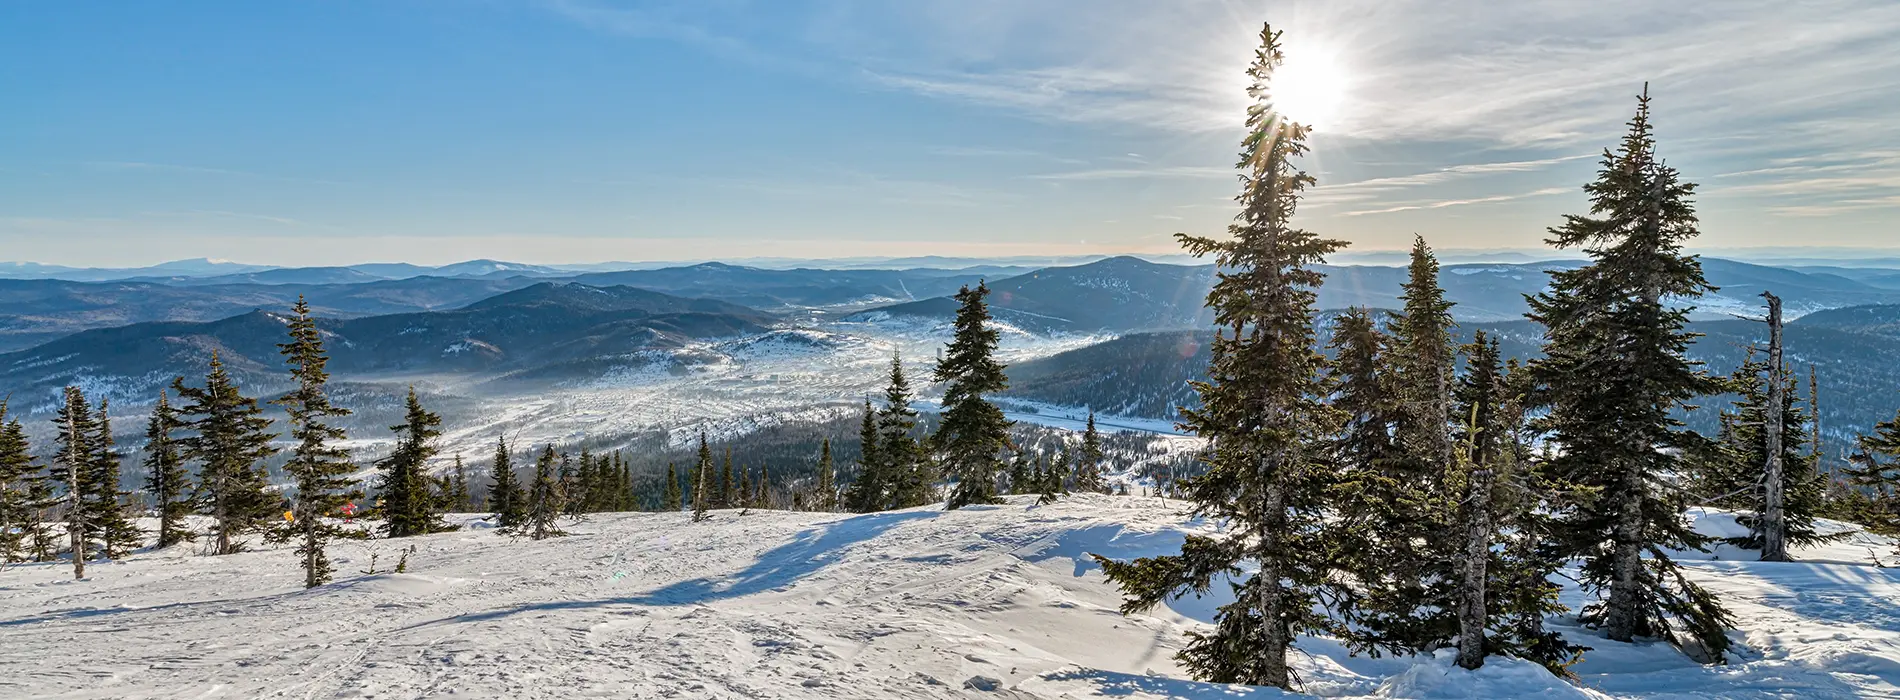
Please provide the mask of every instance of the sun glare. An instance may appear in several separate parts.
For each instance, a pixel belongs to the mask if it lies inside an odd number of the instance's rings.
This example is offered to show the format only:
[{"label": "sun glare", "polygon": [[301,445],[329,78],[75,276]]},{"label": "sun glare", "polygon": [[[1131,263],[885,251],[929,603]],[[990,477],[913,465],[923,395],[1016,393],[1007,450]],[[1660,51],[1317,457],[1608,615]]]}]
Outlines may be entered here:
[{"label": "sun glare", "polygon": [[1330,56],[1313,53],[1300,55],[1289,52],[1284,62],[1273,74],[1270,88],[1275,109],[1287,118],[1304,125],[1322,129],[1332,125],[1337,120],[1347,87],[1347,75],[1339,63]]}]

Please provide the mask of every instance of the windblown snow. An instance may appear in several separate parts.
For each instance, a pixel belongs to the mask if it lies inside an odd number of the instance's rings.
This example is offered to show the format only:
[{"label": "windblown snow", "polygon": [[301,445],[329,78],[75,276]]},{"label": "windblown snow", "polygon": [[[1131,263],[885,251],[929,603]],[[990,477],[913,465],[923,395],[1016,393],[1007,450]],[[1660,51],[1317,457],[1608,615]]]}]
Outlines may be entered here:
[{"label": "windblown snow", "polygon": [[[0,697],[449,698],[1113,698],[1195,700],[1287,697],[1280,692],[1192,682],[1170,659],[1186,632],[1203,626],[1220,600],[1190,598],[1124,618],[1118,594],[1085,553],[1121,558],[1174,552],[1185,534],[1213,526],[1183,516],[1184,503],[1150,498],[1087,495],[1040,507],[1030,498],[949,512],[933,507],[866,515],[717,511],[710,522],[692,523],[685,513],[598,515],[568,526],[572,536],[540,542],[511,539],[464,515],[460,531],[403,540],[341,541],[332,548],[339,580],[303,591],[293,552],[282,547],[223,557],[198,556],[190,545],[89,566],[87,579],[71,582],[67,565],[29,564],[0,571]],[[1662,642],[1618,645],[1554,618],[1553,626],[1590,647],[1572,685],[1526,663],[1494,658],[1478,672],[1459,671],[1446,659],[1353,658],[1328,639],[1303,638],[1296,664],[1308,692],[1325,697],[1420,698],[1850,698],[1900,695],[1900,574],[1868,564],[1867,548],[1891,551],[1892,541],[1859,535],[1848,541],[1799,553],[1810,562],[1692,561],[1686,566],[1737,614],[1739,658],[1727,666],[1699,666]],[[406,574],[363,574],[374,552],[383,572],[412,544]],[[1703,513],[1698,527],[1732,527],[1726,515]]]}]

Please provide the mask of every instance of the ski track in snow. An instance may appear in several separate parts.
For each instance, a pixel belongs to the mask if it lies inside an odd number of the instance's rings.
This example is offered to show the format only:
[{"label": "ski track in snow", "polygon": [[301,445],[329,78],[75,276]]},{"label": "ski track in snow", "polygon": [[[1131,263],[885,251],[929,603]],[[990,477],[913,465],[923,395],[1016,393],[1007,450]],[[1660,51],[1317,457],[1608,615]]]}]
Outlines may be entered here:
[{"label": "ski track in snow", "polygon": [[[1278,691],[1188,682],[1170,657],[1222,600],[1185,598],[1146,614],[1122,617],[1117,594],[1085,552],[1125,558],[1176,551],[1184,534],[1208,527],[1184,516],[1182,501],[1086,495],[1037,508],[1032,497],[1012,497],[1006,505],[942,512],[938,506],[869,515],[717,511],[709,523],[690,523],[688,514],[600,514],[567,526],[572,536],[537,543],[499,535],[474,516],[452,516],[464,530],[403,540],[340,541],[331,547],[339,581],[307,591],[287,546],[222,557],[199,556],[195,544],[88,566],[89,578],[74,582],[66,564],[27,564],[0,571],[0,697],[383,698],[1111,698],[1197,700],[1288,697]],[[1495,658],[1478,672],[1455,670],[1447,657],[1408,659],[1350,657],[1329,639],[1303,638],[1295,662],[1308,691],[1327,697],[1812,698],[1895,697],[1900,688],[1900,574],[1866,565],[1865,544],[1891,549],[1892,541],[1857,534],[1857,540],[1800,551],[1807,563],[1773,564],[1731,559],[1734,551],[1685,565],[1735,612],[1742,649],[1730,666],[1699,666],[1661,642],[1619,645],[1553,619],[1554,626],[1591,647],[1572,686],[1527,663]],[[364,575],[372,551],[384,571],[411,544],[410,573]],[[1726,514],[1697,513],[1704,530],[1734,526]]]}]

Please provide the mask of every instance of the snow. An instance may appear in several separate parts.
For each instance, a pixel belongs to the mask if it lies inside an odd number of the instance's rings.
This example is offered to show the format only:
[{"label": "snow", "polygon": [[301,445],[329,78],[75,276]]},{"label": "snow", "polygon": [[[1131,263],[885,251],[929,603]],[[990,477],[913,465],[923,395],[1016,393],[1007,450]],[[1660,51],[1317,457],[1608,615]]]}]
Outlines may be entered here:
[{"label": "snow", "polygon": [[[1087,553],[1127,558],[1175,551],[1185,534],[1212,527],[1182,515],[1184,503],[1153,498],[1079,495],[1039,508],[1032,497],[1013,497],[1004,505],[944,512],[936,506],[872,515],[717,511],[710,522],[693,524],[685,513],[597,515],[567,526],[573,536],[538,543],[501,536],[474,516],[454,516],[464,530],[403,540],[338,541],[331,549],[339,580],[306,592],[288,546],[223,557],[199,556],[190,545],[89,566],[87,580],[69,581],[70,567],[54,564],[21,565],[0,571],[0,697],[1009,698],[1247,699],[1292,697],[1279,691],[1191,682],[1172,660],[1185,631],[1202,627],[1220,600],[1188,598],[1127,618],[1117,612],[1120,598]],[[1410,659],[1352,657],[1328,639],[1302,638],[1293,662],[1312,694],[1342,698],[1891,698],[1900,692],[1900,574],[1853,559],[1848,545],[1830,545],[1817,560],[1783,565],[1725,559],[1686,562],[1687,569],[1735,611],[1742,650],[1728,666],[1699,666],[1661,642],[1619,645],[1553,618],[1553,627],[1595,648],[1577,668],[1581,682],[1568,684],[1527,663],[1495,658],[1476,673],[1458,669],[1444,656]],[[406,574],[387,573],[401,550],[414,545]],[[1698,521],[1719,527],[1724,514],[1701,512]],[[363,574],[373,552],[383,573]]]}]

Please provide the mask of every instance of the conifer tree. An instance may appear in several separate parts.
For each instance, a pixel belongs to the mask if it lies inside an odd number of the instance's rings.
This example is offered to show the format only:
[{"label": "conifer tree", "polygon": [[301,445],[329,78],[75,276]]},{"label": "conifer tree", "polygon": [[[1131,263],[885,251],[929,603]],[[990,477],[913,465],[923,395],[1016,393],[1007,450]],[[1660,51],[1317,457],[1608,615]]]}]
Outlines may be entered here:
[{"label": "conifer tree", "polygon": [[729,445],[725,451],[723,465],[716,498],[713,505],[714,509],[721,509],[732,508],[738,505],[739,496],[736,487],[732,449]]},{"label": "conifer tree", "polygon": [[1407,279],[1403,286],[1404,312],[1394,313],[1390,322],[1395,391],[1399,404],[1398,443],[1418,477],[1429,483],[1450,468],[1453,446],[1451,431],[1454,421],[1450,413],[1454,350],[1452,340],[1453,323],[1450,311],[1452,307],[1438,283],[1439,263],[1422,237],[1415,237]]},{"label": "conifer tree", "polygon": [[1592,262],[1579,268],[1551,271],[1550,289],[1530,299],[1530,318],[1546,326],[1546,357],[1535,364],[1540,394],[1550,406],[1536,424],[1549,436],[1551,470],[1585,494],[1563,504],[1554,545],[1563,555],[1583,558],[1582,581],[1586,589],[1608,593],[1602,602],[1586,607],[1581,618],[1617,642],[1657,636],[1679,645],[1698,642],[1706,659],[1721,662],[1728,647],[1729,614],[1713,596],[1684,576],[1666,550],[1701,550],[1709,540],[1686,525],[1683,502],[1672,494],[1671,476],[1684,472],[1682,453],[1697,441],[1670,412],[1719,387],[1684,354],[1695,334],[1686,331],[1690,303],[1710,289],[1696,257],[1682,253],[1682,244],[1698,233],[1690,197],[1695,189],[1656,156],[1646,88],[1620,148],[1604,151],[1597,180],[1584,187],[1592,199],[1591,215],[1569,215],[1546,242],[1558,248],[1584,248]]},{"label": "conifer tree", "polygon": [[1014,495],[1037,493],[1039,488],[1032,471],[1032,464],[1030,455],[1027,449],[1018,449],[1012,459],[1009,473],[1010,493]]},{"label": "conifer tree", "polygon": [[772,506],[770,499],[769,476],[768,466],[762,462],[759,472],[759,476],[755,484],[755,492],[752,500],[754,507],[770,510]]},{"label": "conifer tree", "polygon": [[558,467],[555,472],[556,491],[561,495],[559,513],[578,520],[585,511],[585,500],[586,494],[579,470],[571,453],[564,451],[558,453]]},{"label": "conifer tree", "polygon": [[821,454],[817,470],[814,498],[811,505],[812,510],[820,512],[832,512],[836,510],[838,496],[836,487],[832,454],[829,439],[825,438],[821,446]]},{"label": "conifer tree", "polygon": [[511,457],[505,437],[498,437],[492,465],[490,469],[492,481],[489,491],[489,501],[496,527],[505,531],[514,531],[526,521],[527,499],[515,476]]},{"label": "conifer tree", "polygon": [[700,522],[708,519],[708,510],[714,497],[709,492],[713,478],[713,459],[704,431],[699,434],[699,445],[697,462],[694,469],[695,473],[693,491],[693,522]]},{"label": "conifer tree", "polygon": [[1064,492],[1062,487],[1063,479],[1060,471],[1052,465],[1047,464],[1044,457],[1038,456],[1035,473],[1036,477],[1038,498],[1038,505],[1046,505],[1056,502]]},{"label": "conifer tree", "polygon": [[1852,485],[1871,493],[1870,512],[1862,513],[1863,521],[1871,531],[1900,535],[1900,412],[1894,419],[1877,424],[1871,433],[1859,436],[1856,441],[1856,449],[1843,473]]},{"label": "conifer tree", "polygon": [[329,583],[333,570],[325,553],[325,544],[342,530],[325,519],[346,504],[363,497],[349,477],[356,471],[348,451],[334,444],[347,438],[344,429],[329,424],[329,420],[350,415],[350,410],[332,404],[327,392],[327,358],[320,333],[302,296],[293,308],[294,317],[289,325],[290,342],[279,345],[296,386],[291,392],[273,402],[284,407],[290,422],[290,435],[297,443],[283,469],[295,482],[296,494],[290,526],[298,540],[297,550],[305,573],[306,589]]},{"label": "conifer tree", "polygon": [[120,559],[141,544],[144,534],[128,515],[125,500],[130,493],[122,490],[121,459],[114,446],[107,399],[101,399],[94,424],[94,432],[89,445],[93,451],[87,469],[85,502],[90,511],[87,519],[98,536],[103,556],[108,559]]},{"label": "conifer tree", "polygon": [[622,459],[618,452],[615,452],[615,460],[619,465],[619,470],[621,485],[620,511],[632,511],[638,509],[638,501],[635,483],[630,463]]},{"label": "conifer tree", "polygon": [[931,437],[931,446],[941,455],[945,473],[957,481],[945,507],[953,510],[965,505],[998,503],[996,484],[1002,468],[1001,456],[1008,447],[1008,422],[999,408],[985,398],[1008,387],[1003,365],[993,359],[1001,334],[989,325],[991,319],[985,299],[990,292],[981,280],[975,290],[964,285],[954,298],[961,304],[954,320],[954,334],[943,358],[936,365],[933,380],[947,385],[942,402],[944,409],[938,431]]},{"label": "conifer tree", "polygon": [[243,396],[238,386],[230,378],[217,354],[213,353],[203,389],[185,386],[182,377],[173,381],[173,391],[188,403],[178,412],[184,425],[192,434],[177,441],[185,458],[198,463],[200,513],[213,518],[212,554],[233,554],[243,549],[237,537],[260,529],[274,518],[281,499],[267,490],[266,477],[262,461],[278,451],[270,444],[276,435],[266,432],[273,421],[264,417],[255,399]]},{"label": "conifer tree", "polygon": [[471,502],[468,476],[461,454],[454,455],[454,460],[450,476],[450,498],[454,512],[469,512],[473,510]]},{"label": "conifer tree", "polygon": [[[1325,392],[1324,360],[1313,345],[1316,290],[1324,276],[1311,267],[1345,244],[1294,227],[1290,221],[1300,192],[1315,181],[1291,162],[1306,151],[1307,127],[1282,119],[1273,107],[1269,87],[1274,70],[1283,62],[1278,33],[1265,27],[1250,75],[1248,131],[1239,160],[1243,183],[1242,210],[1227,239],[1179,235],[1184,247],[1193,255],[1214,255],[1218,276],[1207,302],[1222,330],[1213,341],[1207,381],[1195,383],[1202,407],[1183,411],[1182,425],[1208,440],[1207,471],[1189,483],[1195,514],[1233,524],[1225,535],[1188,537],[1180,554],[1120,562],[1099,558],[1107,575],[1127,593],[1123,612],[1145,610],[1185,591],[1206,591],[1217,578],[1232,575],[1236,599],[1217,611],[1212,632],[1195,634],[1176,658],[1199,680],[1293,688],[1287,656],[1297,634],[1326,626],[1313,609],[1327,577],[1327,548],[1323,535],[1330,487],[1324,442],[1339,421],[1320,399]],[[1259,567],[1252,575],[1235,574],[1244,560]]]},{"label": "conifer tree", "polygon": [[441,531],[447,528],[442,519],[438,500],[431,495],[428,463],[440,451],[434,440],[441,435],[440,416],[425,410],[412,386],[406,396],[405,422],[390,429],[397,434],[396,446],[391,454],[375,463],[381,473],[379,487],[385,517],[384,532],[389,538],[406,537]]},{"label": "conifer tree", "polygon": [[1107,493],[1108,489],[1103,477],[1104,452],[1096,425],[1094,412],[1091,410],[1088,415],[1082,442],[1078,452],[1075,477],[1077,491],[1088,493]]},{"label": "conifer tree", "polygon": [[17,419],[8,420],[8,401],[0,400],[0,567],[10,562],[25,560],[29,536],[41,520],[38,513],[42,505],[33,497],[44,477],[33,463],[24,429]]},{"label": "conifer tree", "polygon": [[737,480],[735,490],[735,505],[741,508],[749,508],[754,505],[752,487],[749,480],[749,470],[741,464],[737,470]]},{"label": "conifer tree", "polygon": [[558,527],[557,519],[565,510],[566,495],[557,473],[557,457],[552,445],[547,445],[536,462],[534,479],[529,490],[525,518],[520,531],[535,541],[565,535]]},{"label": "conifer tree", "polygon": [[84,579],[84,563],[90,556],[90,544],[97,535],[88,519],[93,513],[85,498],[91,489],[87,478],[93,453],[88,443],[94,428],[88,403],[78,387],[67,386],[63,392],[64,401],[55,418],[57,448],[53,460],[53,477],[65,486],[65,527],[76,579]]},{"label": "conifer tree", "polygon": [[147,425],[144,466],[147,474],[147,490],[151,495],[159,520],[156,548],[162,549],[193,538],[194,534],[185,525],[185,517],[193,511],[188,477],[175,435],[183,426],[167,397],[167,392],[161,390]]},{"label": "conifer tree", "polygon": [[887,477],[884,462],[879,453],[880,436],[876,422],[876,413],[869,398],[865,399],[859,437],[861,454],[857,476],[844,494],[844,508],[850,512],[867,513],[884,509]]},{"label": "conifer tree", "polygon": [[1796,379],[1788,371],[1775,372],[1769,362],[1756,359],[1752,352],[1726,381],[1726,392],[1735,395],[1731,410],[1721,414],[1718,439],[1694,451],[1695,488],[1704,494],[1708,504],[1740,511],[1736,520],[1751,532],[1744,537],[1726,538],[1727,542],[1745,549],[1764,550],[1763,515],[1767,509],[1765,466],[1769,459],[1770,408],[1774,398],[1769,389],[1771,382],[1781,381],[1779,424],[1785,428],[1779,436],[1779,463],[1783,538],[1786,543],[1805,546],[1826,542],[1837,537],[1820,534],[1815,522],[1824,506],[1827,479],[1816,471],[1816,454],[1808,447],[1808,432],[1802,429],[1813,419],[1809,410],[1796,401]]},{"label": "conifer tree", "polygon": [[663,492],[662,507],[665,512],[678,512],[682,507],[682,495],[674,463],[668,462],[666,472],[666,481]]},{"label": "conifer tree", "polygon": [[899,509],[921,506],[935,499],[932,490],[934,474],[919,442],[912,434],[916,424],[917,412],[911,408],[912,394],[899,357],[893,354],[890,373],[890,383],[886,389],[885,404],[878,416],[879,443],[877,453],[886,481],[886,500],[876,510]]}]

